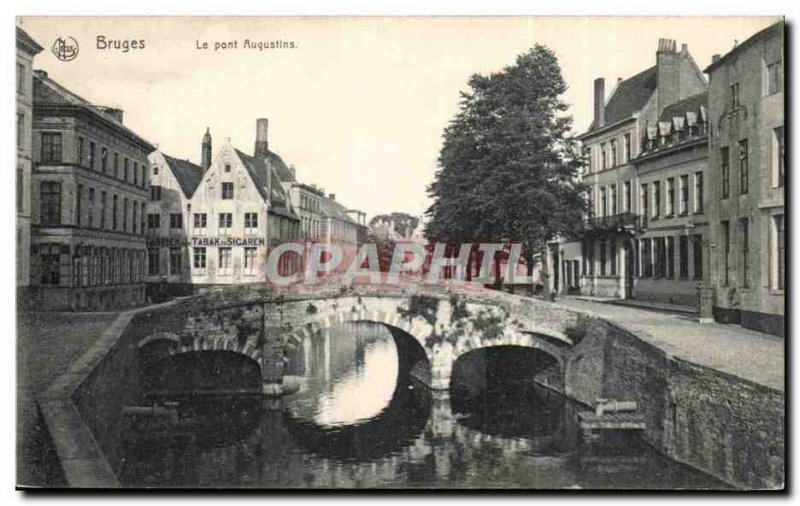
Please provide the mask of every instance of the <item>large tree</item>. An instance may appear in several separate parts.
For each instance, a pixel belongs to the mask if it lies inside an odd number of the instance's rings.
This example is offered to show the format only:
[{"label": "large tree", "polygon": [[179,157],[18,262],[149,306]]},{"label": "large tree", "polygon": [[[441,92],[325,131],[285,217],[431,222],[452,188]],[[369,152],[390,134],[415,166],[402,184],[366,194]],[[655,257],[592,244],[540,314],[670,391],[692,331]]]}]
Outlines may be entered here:
[{"label": "large tree", "polygon": [[462,92],[459,112],[445,129],[434,182],[427,188],[433,202],[427,213],[430,217],[426,231],[429,239],[457,244],[471,242],[522,243],[524,255],[531,273],[535,251],[546,253],[546,243],[559,236],[570,235],[579,229],[585,207],[585,186],[578,181],[578,170],[582,163],[579,147],[571,135],[572,118],[566,113],[568,107],[561,98],[566,88],[555,54],[545,46],[538,45],[517,57],[515,64],[487,76],[476,74],[469,79],[469,92]]}]

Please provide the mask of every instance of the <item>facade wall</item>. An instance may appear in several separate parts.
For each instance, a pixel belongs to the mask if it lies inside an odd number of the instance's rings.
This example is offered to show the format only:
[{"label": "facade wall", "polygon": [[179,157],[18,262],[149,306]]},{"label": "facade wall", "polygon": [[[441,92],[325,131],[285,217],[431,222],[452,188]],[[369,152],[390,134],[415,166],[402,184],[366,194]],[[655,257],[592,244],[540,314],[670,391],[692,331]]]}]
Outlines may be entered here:
[{"label": "facade wall", "polygon": [[[89,115],[74,111],[63,114],[34,105],[33,143],[33,173],[31,191],[31,219],[32,225],[30,282],[34,288],[33,302],[47,308],[60,309],[87,309],[115,307],[144,302],[145,244],[142,216],[147,195],[146,170],[148,148],[144,144],[130,140]],[[54,158],[45,153],[49,148],[43,142],[44,135],[60,135],[61,146]],[[103,149],[107,154],[103,163]]]},{"label": "facade wall", "polygon": [[188,239],[188,232],[193,225],[190,201],[181,188],[179,183],[161,152],[157,151],[150,154],[148,171],[151,187],[160,187],[160,197],[154,200],[152,193],[146,207],[148,262],[147,283],[162,282],[183,284],[191,282],[191,252]]},{"label": "facade wall", "polygon": [[30,251],[31,178],[32,164],[31,154],[33,107],[33,62],[36,51],[42,49],[29,47],[28,42],[20,41],[18,35],[16,58],[16,111],[17,115],[16,150],[16,281],[17,287],[28,287],[30,280],[30,263],[29,259]]},{"label": "facade wall", "polygon": [[[764,36],[745,43],[710,71],[710,116],[714,124],[710,153],[712,200],[710,222],[713,247],[711,272],[715,293],[715,316],[722,321],[740,322],[747,327],[782,335],[784,308],[784,274],[779,262],[780,217],[784,217],[784,187],[778,175],[781,158],[777,129],[784,126],[783,59],[783,38],[781,26],[779,25]],[[746,192],[742,186],[741,142],[747,140]],[[779,70],[778,87],[770,89],[768,66],[775,64]],[[726,148],[728,155],[728,184],[723,179],[723,159]],[[738,87],[738,100],[734,101],[734,86]],[[743,230],[746,219],[748,231]]]},{"label": "facade wall", "polygon": [[[224,284],[255,283],[265,281],[266,265],[268,250],[268,206],[238,155],[230,144],[225,144],[205,173],[201,182],[191,199],[191,210],[192,218],[188,220],[187,229],[191,252],[191,281],[195,284]],[[245,213],[254,213],[257,217],[257,227],[245,227]],[[222,199],[222,188],[224,183],[233,184],[233,198]],[[206,214],[206,227],[194,227],[194,214]],[[250,247],[254,250],[254,266],[245,268],[245,256]],[[220,214],[231,215],[231,227],[221,227]],[[225,255],[230,255],[229,263],[225,267]],[[205,255],[205,263],[200,259]]]}]

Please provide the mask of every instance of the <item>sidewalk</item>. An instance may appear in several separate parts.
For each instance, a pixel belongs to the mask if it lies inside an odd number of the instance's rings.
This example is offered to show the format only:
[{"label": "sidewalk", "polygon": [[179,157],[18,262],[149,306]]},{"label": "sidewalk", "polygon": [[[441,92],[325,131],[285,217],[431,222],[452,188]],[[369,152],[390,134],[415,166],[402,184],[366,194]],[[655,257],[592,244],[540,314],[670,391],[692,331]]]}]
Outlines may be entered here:
[{"label": "sidewalk", "polygon": [[714,323],[698,324],[692,315],[681,313],[669,313],[611,304],[606,301],[587,300],[583,298],[564,297],[557,299],[556,303],[574,309],[591,312],[607,320],[618,323],[635,332],[642,340],[652,344],[672,355],[699,365],[719,370],[780,391],[784,392],[784,338],[745,329],[740,326]]},{"label": "sidewalk", "polygon": [[597,302],[622,306],[641,308],[660,311],[691,314],[696,315],[698,310],[695,306],[691,306],[667,303],[651,301],[645,301],[634,299],[622,299],[577,295],[575,296],[567,296],[567,298],[573,298],[581,300],[585,300],[591,302]]}]

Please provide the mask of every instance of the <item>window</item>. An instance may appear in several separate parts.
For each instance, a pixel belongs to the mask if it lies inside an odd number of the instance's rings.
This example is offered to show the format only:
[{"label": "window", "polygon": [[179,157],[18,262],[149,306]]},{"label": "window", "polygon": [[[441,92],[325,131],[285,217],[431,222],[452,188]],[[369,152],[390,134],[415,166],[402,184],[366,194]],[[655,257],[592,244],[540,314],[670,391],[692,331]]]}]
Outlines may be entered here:
[{"label": "window", "polygon": [[626,180],[623,184],[623,212],[631,212],[631,182]]},{"label": "window", "polygon": [[193,218],[194,229],[205,229],[207,226],[207,213],[194,213]]},{"label": "window", "polygon": [[83,166],[84,156],[85,152],[85,148],[84,144],[85,144],[84,138],[79,136],[78,140],[77,161],[77,162],[79,166]]},{"label": "window", "polygon": [[62,137],[61,133],[41,133],[41,159],[42,163],[61,163],[62,159]]},{"label": "window", "polygon": [[118,197],[117,195],[113,195],[112,202],[112,230],[116,231],[118,227],[117,219],[118,205]]},{"label": "window", "polygon": [[607,243],[605,239],[601,239],[599,242],[600,254],[600,276],[606,276],[606,267],[607,247]]},{"label": "window", "polygon": [[[123,173],[123,181],[127,182],[129,178],[129,167],[128,163],[126,163],[125,163]],[[127,160],[126,158],[126,162],[127,162]]]},{"label": "window", "polygon": [[142,202],[140,203],[141,207],[141,215],[140,213],[141,219],[141,231],[144,235],[146,225],[145,221],[146,211],[145,204],[146,203]]},{"label": "window", "polygon": [[119,169],[119,153],[114,152],[114,156],[113,163],[113,168],[114,174],[117,174]]},{"label": "window", "polygon": [[740,194],[746,194],[749,190],[749,153],[748,140],[744,139],[738,143],[739,153],[740,188]]},{"label": "window", "polygon": [[601,170],[603,170],[607,168],[606,146],[604,142],[602,145],[601,143]]},{"label": "window", "polygon": [[749,221],[746,217],[739,220],[740,228],[740,274],[739,285],[742,287],[748,287],[749,263],[748,251],[749,249]]},{"label": "window", "polygon": [[702,240],[702,235],[698,234],[693,236],[693,246],[694,268],[694,280],[702,279],[703,275],[703,263]]},{"label": "window", "polygon": [[17,135],[17,147],[20,148],[23,146],[24,133],[25,117],[23,113],[17,113],[17,127],[16,131]]},{"label": "window", "polygon": [[160,228],[160,214],[156,213],[147,214],[147,228],[153,230]]},{"label": "window", "polygon": [[632,157],[631,146],[631,134],[627,132],[624,136],[624,161],[625,163],[629,162]]},{"label": "window", "polygon": [[773,245],[773,273],[774,279],[772,286],[780,290],[784,289],[785,279],[785,243],[784,230],[785,224],[784,215],[777,215],[773,217],[773,232],[774,236]]},{"label": "window", "polygon": [[613,184],[610,188],[611,210],[611,214],[612,216],[618,214],[617,211],[617,185]]},{"label": "window", "polygon": [[680,261],[679,274],[681,279],[687,279],[689,270],[688,257],[688,236],[682,234],[679,238],[679,263]]},{"label": "window", "polygon": [[161,186],[154,185],[150,187],[150,200],[153,201],[160,201],[161,199]]},{"label": "window", "polygon": [[257,249],[253,247],[244,247],[244,273],[247,275],[253,275],[256,271],[255,267],[256,257],[256,253]]},{"label": "window", "polygon": [[107,195],[105,191],[101,191],[101,196],[100,219],[100,229],[106,229],[106,213]]},{"label": "window", "polygon": [[234,187],[232,182],[223,182],[221,185],[221,198],[224,200],[228,200],[233,199],[233,195]]},{"label": "window", "polygon": [[666,211],[666,215],[670,216],[674,215],[675,209],[675,178],[667,178],[667,192]]},{"label": "window", "polygon": [[[123,166],[123,174],[127,175],[129,170],[129,160],[126,156],[124,159]],[[119,175],[115,168],[115,172],[114,177],[118,179]]]},{"label": "window", "polygon": [[156,276],[160,274],[159,257],[159,248],[148,248],[148,276]]},{"label": "window", "polygon": [[152,172],[154,176],[157,176],[159,173],[159,167],[156,165],[155,164],[152,168]]},{"label": "window", "polygon": [[231,165],[227,163],[224,166],[224,172],[226,173],[230,173],[231,171]]},{"label": "window", "polygon": [[17,169],[16,186],[16,209],[19,213],[24,211],[24,198],[25,182],[24,173],[23,169],[19,168]]},{"label": "window", "polygon": [[657,219],[660,215],[661,199],[660,185],[660,181],[653,181],[653,209],[652,216]]},{"label": "window", "polygon": [[723,286],[727,286],[729,283],[729,263],[730,241],[730,230],[728,221],[721,221],[721,232],[723,245],[722,249],[723,259],[723,267],[724,271],[723,276]]},{"label": "window", "polygon": [[583,154],[586,160],[587,168],[586,172],[588,173],[592,173],[592,150],[590,147],[586,147],[584,150]]},{"label": "window", "polygon": [[600,191],[601,196],[600,209],[599,216],[602,217],[607,215],[607,199],[606,188],[601,186]]},{"label": "window", "polygon": [[90,187],[88,191],[88,210],[87,225],[90,229],[94,227],[94,218],[95,196],[95,189]]},{"label": "window", "polygon": [[730,106],[732,110],[737,108],[740,106],[739,89],[739,82],[730,85]]},{"label": "window", "polygon": [[171,213],[170,216],[170,229],[182,229],[182,214],[178,213]]},{"label": "window", "polygon": [[674,260],[675,256],[675,252],[674,237],[668,236],[666,239],[666,277],[671,279],[675,277]]},{"label": "window", "polygon": [[219,270],[219,274],[225,276],[231,274],[231,248],[227,247],[222,247],[218,249],[219,263],[218,262]]},{"label": "window", "polygon": [[89,155],[88,163],[88,167],[91,169],[95,169],[95,163],[96,147],[95,142],[91,141],[88,155]]},{"label": "window", "polygon": [[617,274],[617,249],[616,240],[612,238],[609,243],[610,251],[610,274],[613,276]]},{"label": "window", "polygon": [[40,223],[44,226],[55,226],[60,224],[61,198],[61,182],[43,181],[40,186]]},{"label": "window", "polygon": [[171,247],[169,250],[169,275],[177,275],[181,274],[182,252],[180,247]]},{"label": "window", "polygon": [[80,184],[77,187],[76,197],[75,222],[78,227],[80,227],[82,223],[83,192],[84,186]]},{"label": "window", "polygon": [[128,199],[124,197],[123,204],[123,212],[122,227],[122,231],[127,232],[128,230]]},{"label": "window", "polygon": [[615,167],[617,164],[617,141],[613,139],[610,143],[611,149],[611,167]]},{"label": "window", "polygon": [[696,172],[694,178],[695,191],[694,192],[694,213],[703,213],[704,209],[703,205],[704,195],[704,176],[703,172]]},{"label": "window", "polygon": [[645,217],[647,216],[649,208],[648,205],[648,190],[649,192],[648,184],[645,183],[641,185],[641,207],[640,214]]},{"label": "window", "polygon": [[245,234],[256,234],[258,230],[258,213],[245,213]]},{"label": "window", "polygon": [[592,239],[588,244],[587,248],[588,250],[588,275],[594,276],[595,272],[595,245]]},{"label": "window", "polygon": [[784,187],[785,171],[784,165],[785,161],[784,127],[780,126],[773,130],[773,166],[776,173],[776,186],[780,187]]},{"label": "window", "polygon": [[[138,225],[137,215],[138,207],[135,201],[134,200],[131,204],[132,210],[132,231],[135,235],[137,233],[137,229]],[[142,233],[144,233],[144,230],[142,230]]]},{"label": "window", "polygon": [[641,252],[642,263],[642,267],[643,277],[650,278],[653,274],[652,256],[651,243],[651,239],[647,238],[641,240],[642,254]]},{"label": "window", "polygon": [[721,191],[722,199],[726,199],[729,198],[730,182],[730,172],[729,149],[728,147],[723,147],[720,154],[721,156],[721,181],[722,187]]},{"label": "window", "polygon": [[658,237],[653,239],[654,252],[655,258],[655,269],[654,276],[657,278],[663,278],[666,273],[666,254],[664,237]]},{"label": "window", "polygon": [[683,214],[687,214],[689,209],[689,188],[688,175],[681,175],[679,180],[681,197],[680,206],[680,212],[683,216]]},{"label": "window", "polygon": [[219,213],[219,225],[220,233],[227,234],[232,226],[232,213]]},{"label": "window", "polygon": [[101,168],[103,173],[107,173],[107,161],[108,151],[106,147],[102,147],[101,150]]},{"label": "window", "polygon": [[767,95],[771,95],[783,91],[783,81],[782,60],[774,63],[767,65]]},{"label": "window", "polygon": [[[133,167],[133,184],[136,185],[138,184],[138,170],[139,172],[138,162],[134,162]],[[128,181],[128,176],[126,173],[125,178],[125,180]]]},{"label": "window", "polygon": [[40,260],[41,266],[40,275],[40,280],[42,285],[58,286],[60,283],[60,261],[61,245],[55,244],[46,244],[40,246]]},{"label": "window", "polygon": [[193,247],[193,267],[196,272],[201,274],[205,274],[206,264],[206,247]]},{"label": "window", "polygon": [[17,72],[16,78],[17,76],[17,91],[24,93],[25,89],[25,68],[23,64],[17,62],[16,66]]}]

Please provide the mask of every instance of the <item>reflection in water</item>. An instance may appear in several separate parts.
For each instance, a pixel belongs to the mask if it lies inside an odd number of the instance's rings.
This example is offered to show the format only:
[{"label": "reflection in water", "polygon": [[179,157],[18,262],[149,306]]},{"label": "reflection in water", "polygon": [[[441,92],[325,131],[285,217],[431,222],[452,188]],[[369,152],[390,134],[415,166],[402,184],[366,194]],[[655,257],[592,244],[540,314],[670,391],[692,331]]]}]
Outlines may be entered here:
[{"label": "reflection in water", "polygon": [[[556,394],[520,380],[500,386],[484,380],[485,390],[470,392],[470,397],[433,393],[398,373],[395,345],[385,327],[361,324],[314,338],[297,349],[298,353],[290,358],[290,373],[308,377],[305,390],[274,405],[256,398],[233,405],[218,403],[207,423],[164,432],[150,431],[128,446],[119,468],[122,482],[129,486],[259,487],[353,487],[630,488],[719,488],[720,482],[669,461],[635,439],[620,447],[581,445],[574,412],[582,408]],[[182,403],[180,407],[182,417],[197,405]]]}]

